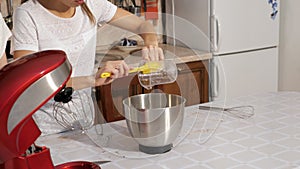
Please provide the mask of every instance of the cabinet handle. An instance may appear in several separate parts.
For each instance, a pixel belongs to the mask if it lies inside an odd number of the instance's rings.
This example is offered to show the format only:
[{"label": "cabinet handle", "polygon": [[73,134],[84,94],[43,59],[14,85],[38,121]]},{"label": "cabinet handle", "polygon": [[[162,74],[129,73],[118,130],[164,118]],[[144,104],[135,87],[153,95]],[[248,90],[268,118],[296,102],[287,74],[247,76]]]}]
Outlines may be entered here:
[{"label": "cabinet handle", "polygon": [[182,72],[180,73],[185,72],[193,72],[198,71],[204,69],[202,68],[191,68],[183,66],[182,67],[178,66],[177,67],[178,72]]},{"label": "cabinet handle", "polygon": [[177,67],[178,72],[180,72],[184,70],[182,67]]}]

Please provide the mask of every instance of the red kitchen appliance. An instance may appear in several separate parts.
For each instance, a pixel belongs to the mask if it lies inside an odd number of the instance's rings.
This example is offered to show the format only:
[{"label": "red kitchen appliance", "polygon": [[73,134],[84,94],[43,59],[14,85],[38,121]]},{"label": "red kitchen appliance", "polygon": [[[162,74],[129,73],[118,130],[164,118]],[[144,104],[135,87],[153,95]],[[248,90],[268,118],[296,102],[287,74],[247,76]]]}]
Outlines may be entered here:
[{"label": "red kitchen appliance", "polygon": [[50,152],[47,147],[34,146],[34,141],[39,137],[41,133],[38,127],[32,117],[33,113],[36,111],[64,87],[70,77],[72,70],[71,66],[67,59],[66,55],[63,51],[57,50],[49,50],[35,53],[16,60],[8,64],[0,70],[0,169],[48,169],[61,168],[62,164],[60,167],[54,167],[53,163],[51,159]]}]

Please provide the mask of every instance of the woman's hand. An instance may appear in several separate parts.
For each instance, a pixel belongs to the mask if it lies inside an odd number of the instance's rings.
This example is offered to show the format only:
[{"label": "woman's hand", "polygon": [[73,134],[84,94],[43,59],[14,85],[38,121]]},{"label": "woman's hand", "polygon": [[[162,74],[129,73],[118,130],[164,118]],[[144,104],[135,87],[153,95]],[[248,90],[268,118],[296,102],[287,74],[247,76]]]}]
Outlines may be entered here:
[{"label": "woman's hand", "polygon": [[[129,68],[127,64],[122,60],[118,61],[109,61],[101,68],[97,71],[96,75],[86,76],[74,77],[69,80],[67,84],[67,87],[71,87],[75,90],[78,90],[90,87],[105,85],[110,83],[115,79],[126,76],[129,74]],[[109,73],[111,74],[109,77],[103,78],[101,76],[102,73]]]},{"label": "woman's hand", "polygon": [[142,56],[144,60],[149,61],[154,61],[163,60],[164,58],[163,50],[160,47],[156,46],[148,45],[150,46],[143,47],[142,52]]},{"label": "woman's hand", "polygon": [[[105,85],[110,83],[115,79],[120,78],[126,76],[128,76],[129,72],[129,68],[127,64],[122,60],[118,61],[110,61],[106,62],[106,63],[101,69],[100,68],[96,74],[95,79],[95,86]],[[110,76],[106,78],[102,78],[101,75],[103,73],[108,73],[112,74]]]}]

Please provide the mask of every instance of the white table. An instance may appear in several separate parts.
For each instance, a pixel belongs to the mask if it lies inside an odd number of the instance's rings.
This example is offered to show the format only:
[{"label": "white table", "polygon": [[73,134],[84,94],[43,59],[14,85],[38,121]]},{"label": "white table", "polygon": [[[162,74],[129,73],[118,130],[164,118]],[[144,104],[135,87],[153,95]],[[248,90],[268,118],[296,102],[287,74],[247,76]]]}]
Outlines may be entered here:
[{"label": "white table", "polygon": [[[93,161],[94,160],[110,160],[110,163],[102,164],[100,168],[107,169],[117,169],[121,168],[130,169],[161,169],[165,168],[196,169],[202,168],[225,169],[281,169],[300,168],[300,93],[296,92],[280,92],[276,93],[267,93],[241,97],[227,104],[236,105],[252,105],[255,109],[255,114],[252,118],[244,120],[237,118],[218,112],[210,112],[197,110],[197,105],[186,108],[187,117],[185,120],[185,126],[182,133],[188,133],[188,135],[180,134],[185,139],[178,139],[172,150],[164,154],[153,157],[148,157],[148,155],[138,152],[136,148],[130,149],[134,145],[129,141],[123,140],[115,135],[109,140],[114,143],[113,145],[119,144],[119,148],[123,146],[125,151],[120,151],[98,146],[86,135],[72,132],[40,137],[35,144],[40,145],[44,145],[50,148],[53,162],[58,164],[70,161],[83,160]],[[126,132],[124,129],[126,125],[124,121],[113,123],[115,131]]]}]

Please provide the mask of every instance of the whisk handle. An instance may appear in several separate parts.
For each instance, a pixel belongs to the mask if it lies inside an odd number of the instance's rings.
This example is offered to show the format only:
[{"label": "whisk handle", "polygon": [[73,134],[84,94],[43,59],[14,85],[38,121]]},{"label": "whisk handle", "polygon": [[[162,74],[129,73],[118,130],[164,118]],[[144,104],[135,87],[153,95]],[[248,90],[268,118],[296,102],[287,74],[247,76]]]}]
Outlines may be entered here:
[{"label": "whisk handle", "polygon": [[222,111],[226,111],[226,108],[217,107],[205,106],[199,106],[199,109],[204,110],[215,110]]}]

